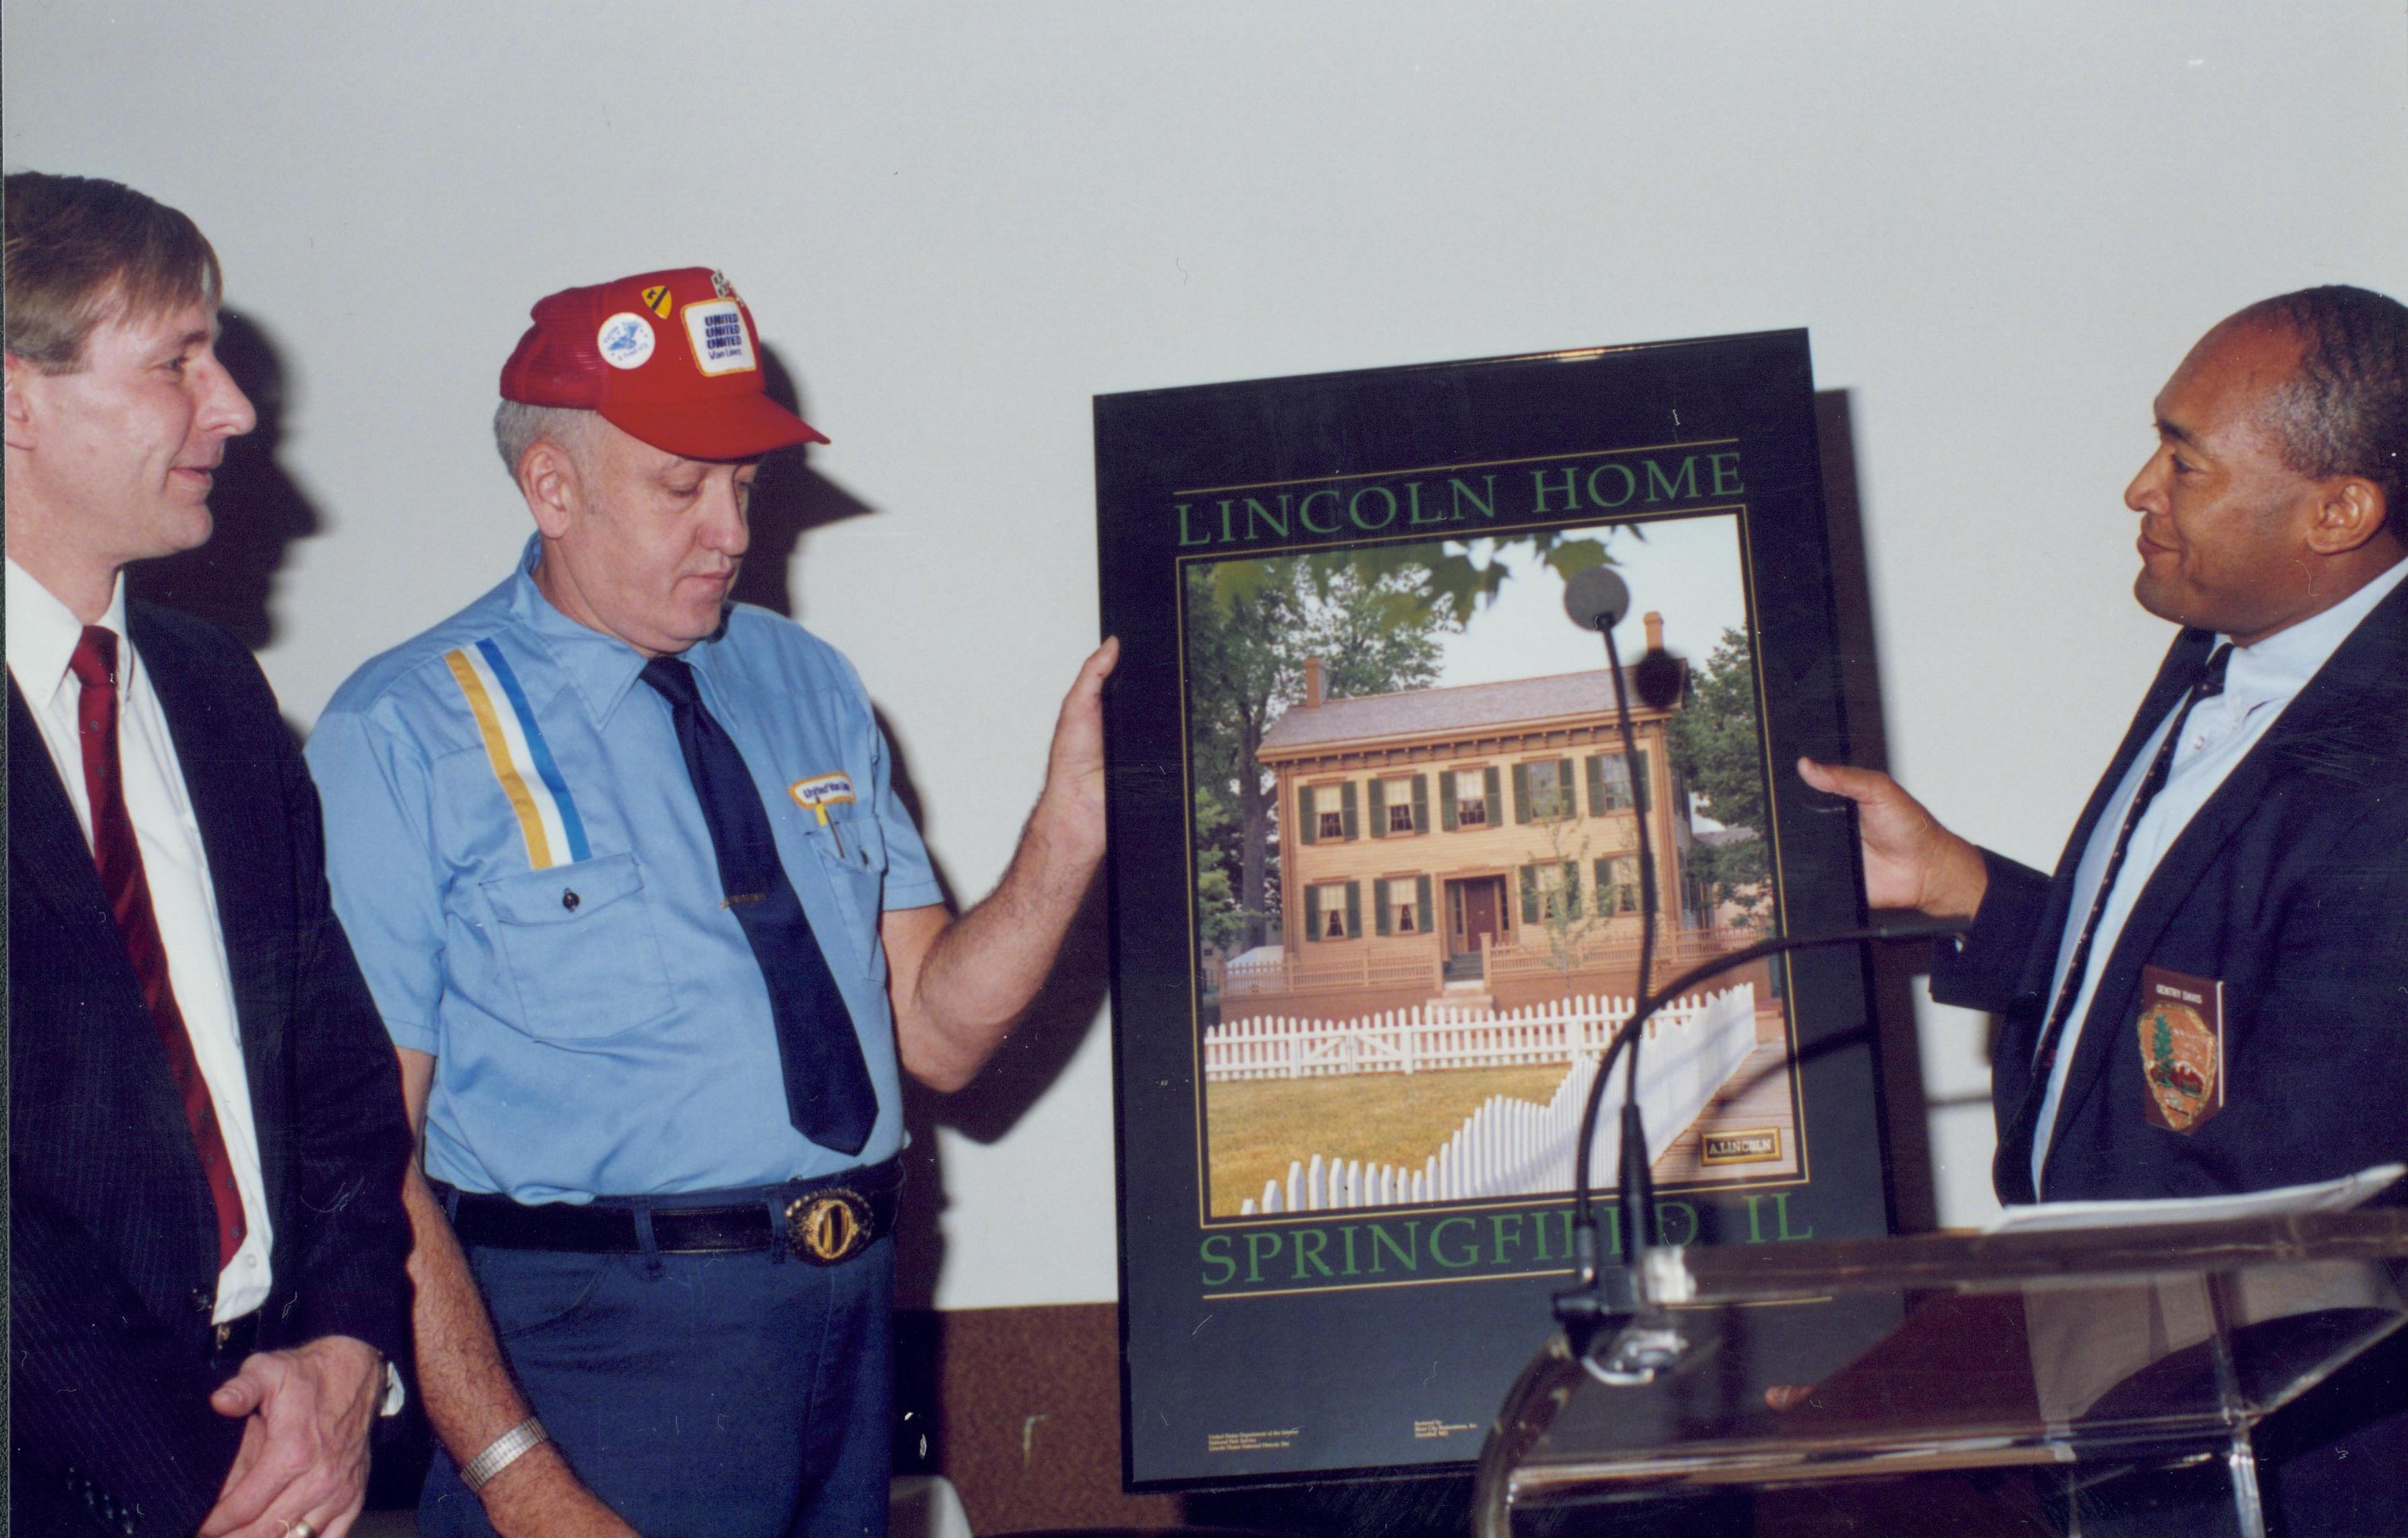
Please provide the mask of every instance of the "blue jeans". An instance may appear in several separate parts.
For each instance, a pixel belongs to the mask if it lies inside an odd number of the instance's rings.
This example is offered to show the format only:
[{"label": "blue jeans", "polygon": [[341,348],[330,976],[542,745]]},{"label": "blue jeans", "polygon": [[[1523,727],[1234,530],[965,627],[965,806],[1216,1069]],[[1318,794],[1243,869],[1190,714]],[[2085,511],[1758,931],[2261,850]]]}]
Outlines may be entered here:
[{"label": "blue jeans", "polygon": [[[590,1489],[649,1538],[883,1538],[887,1529],[892,1415],[890,1318],[894,1260],[891,1237],[839,1266],[817,1267],[778,1251],[730,1255],[579,1254],[480,1247],[467,1252],[512,1371],[558,1447]],[[494,1529],[439,1446],[421,1498],[422,1535],[488,1535]]]}]

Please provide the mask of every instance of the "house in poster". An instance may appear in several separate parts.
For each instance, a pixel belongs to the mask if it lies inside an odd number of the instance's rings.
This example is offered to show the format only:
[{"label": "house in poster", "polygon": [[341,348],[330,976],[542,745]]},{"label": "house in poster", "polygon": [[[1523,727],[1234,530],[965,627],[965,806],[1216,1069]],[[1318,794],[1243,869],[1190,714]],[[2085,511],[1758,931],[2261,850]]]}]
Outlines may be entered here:
[{"label": "house in poster", "polygon": [[[1222,972],[1221,1015],[1347,1015],[1440,1002],[1467,1009],[1510,1009],[1570,994],[1631,994],[1637,977],[1641,892],[1637,818],[1649,817],[1659,908],[1659,982],[1676,969],[1755,938],[1710,930],[1685,868],[1693,839],[1687,797],[1664,745],[1670,713],[1631,697],[1638,763],[1625,762],[1608,669],[1327,700],[1317,664],[1307,665],[1305,697],[1267,730],[1257,758],[1276,778],[1282,879],[1280,941],[1231,959]],[[1660,644],[1661,616],[1646,615],[1650,645]]]}]

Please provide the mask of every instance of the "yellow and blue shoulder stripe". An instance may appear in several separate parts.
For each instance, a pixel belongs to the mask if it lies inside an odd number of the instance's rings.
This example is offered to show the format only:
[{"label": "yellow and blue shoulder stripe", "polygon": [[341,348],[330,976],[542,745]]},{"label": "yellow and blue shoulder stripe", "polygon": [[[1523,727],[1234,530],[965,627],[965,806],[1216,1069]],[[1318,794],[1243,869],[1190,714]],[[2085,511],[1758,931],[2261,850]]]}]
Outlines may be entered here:
[{"label": "yellow and blue shoulder stripe", "polygon": [[572,796],[546,743],[539,726],[514,672],[492,640],[446,653],[445,659],[475,719],[494,771],[520,826],[533,870],[589,858],[586,836]]}]

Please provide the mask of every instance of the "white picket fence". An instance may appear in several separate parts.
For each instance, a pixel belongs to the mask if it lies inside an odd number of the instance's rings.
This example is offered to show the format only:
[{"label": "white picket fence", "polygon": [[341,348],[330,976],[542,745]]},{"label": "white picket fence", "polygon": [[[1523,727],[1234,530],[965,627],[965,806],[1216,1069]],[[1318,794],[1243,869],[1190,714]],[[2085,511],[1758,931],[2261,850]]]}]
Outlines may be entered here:
[{"label": "white picket fence", "polygon": [[1342,1021],[1261,1016],[1216,1024],[1205,1031],[1204,1066],[1208,1082],[1297,1078],[1373,1072],[1399,1072],[1569,1063],[1581,1054],[1599,1052],[1636,1006],[1631,999],[1592,995],[1575,997],[1500,1013],[1428,1004]]},{"label": "white picket fence", "polygon": [[[1242,1202],[1241,1215],[1312,1212],[1555,1192],[1571,1189],[1580,1114],[1597,1069],[1598,1052],[1582,1046],[1573,1050],[1570,1070],[1544,1107],[1499,1096],[1482,1105],[1420,1169],[1312,1157],[1291,1161],[1285,1182],[1267,1181],[1261,1196]],[[1754,985],[1743,984],[1720,993],[1685,998],[1657,1012],[1641,1054],[1640,1103],[1650,1146],[1659,1152],[1692,1123],[1756,1048]],[[1619,1128],[1627,1071],[1618,1062],[1603,1100],[1591,1162],[1593,1182],[1603,1186],[1619,1178]],[[1627,1002],[1604,1028],[1609,1032],[1630,1016]]]}]

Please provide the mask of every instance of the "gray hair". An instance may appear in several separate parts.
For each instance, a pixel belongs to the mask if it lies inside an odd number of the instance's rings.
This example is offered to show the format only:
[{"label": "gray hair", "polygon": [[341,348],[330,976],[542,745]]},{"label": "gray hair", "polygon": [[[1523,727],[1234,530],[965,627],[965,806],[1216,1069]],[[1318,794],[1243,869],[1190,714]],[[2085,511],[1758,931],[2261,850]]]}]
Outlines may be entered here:
[{"label": "gray hair", "polygon": [[508,471],[515,479],[524,455],[538,441],[551,441],[577,458],[590,440],[598,414],[591,410],[540,406],[503,399],[494,417],[494,430],[497,449]]},{"label": "gray hair", "polygon": [[2386,500],[2386,524],[2397,538],[2408,542],[2408,307],[2381,294],[2337,284],[2279,295],[2246,308],[2241,317],[2287,328],[2300,339],[2303,352],[2294,377],[2270,395],[2264,418],[2278,438],[2287,468],[2317,480],[2339,475],[2364,477],[2381,488]]}]

